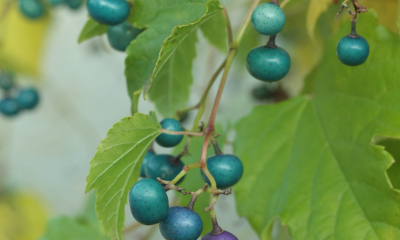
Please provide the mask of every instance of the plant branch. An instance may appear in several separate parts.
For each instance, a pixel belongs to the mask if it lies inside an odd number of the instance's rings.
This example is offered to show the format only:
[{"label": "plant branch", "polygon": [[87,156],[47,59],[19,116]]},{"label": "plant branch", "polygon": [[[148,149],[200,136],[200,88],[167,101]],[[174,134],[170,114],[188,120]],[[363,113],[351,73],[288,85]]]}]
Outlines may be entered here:
[{"label": "plant branch", "polygon": [[124,228],[122,232],[124,234],[126,234],[132,231],[133,231],[139,227],[144,226],[138,222],[136,222]]},{"label": "plant branch", "polygon": [[231,45],[233,41],[233,35],[232,31],[231,22],[227,11],[225,7],[224,6],[223,11],[225,18],[227,27],[228,37],[228,46],[232,46]]},{"label": "plant branch", "polygon": [[164,133],[172,135],[181,135],[196,136],[201,137],[205,135],[204,132],[181,131],[172,131],[164,129],[161,129],[161,132]]}]

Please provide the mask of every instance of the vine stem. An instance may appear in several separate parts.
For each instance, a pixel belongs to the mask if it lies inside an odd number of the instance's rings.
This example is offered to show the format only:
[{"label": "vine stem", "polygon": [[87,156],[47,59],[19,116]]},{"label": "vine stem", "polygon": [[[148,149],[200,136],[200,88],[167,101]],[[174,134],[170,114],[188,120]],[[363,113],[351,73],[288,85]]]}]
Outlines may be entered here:
[{"label": "vine stem", "polygon": [[205,135],[204,132],[185,131],[174,131],[163,129],[161,129],[161,132],[164,133],[171,135],[183,135],[194,136],[201,137]]}]

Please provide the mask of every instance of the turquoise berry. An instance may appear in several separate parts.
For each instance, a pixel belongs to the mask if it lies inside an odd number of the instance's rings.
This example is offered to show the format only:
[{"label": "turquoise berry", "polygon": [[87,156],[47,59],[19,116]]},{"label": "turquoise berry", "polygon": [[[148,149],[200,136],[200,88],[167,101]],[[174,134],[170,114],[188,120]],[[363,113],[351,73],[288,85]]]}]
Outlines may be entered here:
[{"label": "turquoise berry", "polygon": [[12,89],[13,85],[14,87],[13,75],[10,73],[2,73],[4,74],[0,74],[0,88],[7,91],[8,90]]},{"label": "turquoise berry", "polygon": [[10,98],[5,98],[0,101],[0,111],[3,115],[8,116],[14,116],[18,114],[19,110],[20,110],[19,105],[14,99]]},{"label": "turquoise berry", "polygon": [[57,6],[65,2],[65,0],[48,0],[51,6]]},{"label": "turquoise berry", "polygon": [[33,19],[37,19],[43,16],[44,12],[44,8],[42,4],[39,0],[20,0],[19,5],[20,10],[23,14],[25,16],[28,18]]},{"label": "turquoise berry", "polygon": [[283,11],[280,7],[272,3],[265,3],[258,6],[253,12],[251,18],[251,22],[254,28],[261,34],[271,36],[275,35],[281,31],[285,25],[286,19],[285,13]]},{"label": "turquoise berry", "polygon": [[229,232],[228,231],[224,231],[221,233],[215,234],[211,232],[203,236],[202,240],[238,240],[238,238]]},{"label": "turquoise berry", "polygon": [[83,4],[83,0],[66,0],[66,3],[70,9],[75,10],[80,8]]},{"label": "turquoise berry", "polygon": [[203,224],[201,219],[199,215],[195,212],[187,208],[181,207],[171,207],[168,211],[167,217],[160,222],[159,227],[161,233],[165,239],[178,240],[197,240],[200,236],[203,228]]},{"label": "turquoise berry", "polygon": [[[223,189],[230,187],[237,183],[241,179],[243,172],[243,165],[240,159],[233,155],[216,155],[207,159],[207,165],[209,170],[211,174],[214,178],[216,182],[218,188]],[[201,174],[204,181],[210,184],[208,179],[205,174],[201,170]]]},{"label": "turquoise berry", "polygon": [[274,48],[263,46],[252,49],[248,54],[246,62],[247,68],[250,74],[254,77],[262,81],[269,82],[274,82],[280,80],[286,76],[290,69],[291,62],[289,54],[283,49],[278,47]]},{"label": "turquoise berry", "polygon": [[151,158],[155,156],[155,153],[151,151],[148,151],[145,156],[144,160],[143,160],[140,173],[140,177],[145,178],[147,177],[146,174],[145,170],[148,162]]},{"label": "turquoise berry", "polygon": [[20,107],[20,108],[27,109],[32,109],[38,104],[39,100],[39,95],[37,91],[33,88],[25,88],[21,90],[20,91],[16,99]]},{"label": "turquoise berry", "polygon": [[116,25],[121,23],[126,20],[129,15],[130,10],[130,6],[126,0],[87,0],[87,8],[89,13],[92,18],[100,23],[108,25]]},{"label": "turquoise berry", "polygon": [[[160,145],[164,147],[173,147],[177,145],[182,141],[183,137],[183,135],[174,135],[163,133],[156,138],[156,142]],[[167,118],[160,122],[162,128],[167,130],[174,131],[182,131],[184,130],[179,121],[175,120],[176,119]]]},{"label": "turquoise berry", "polygon": [[158,223],[167,216],[169,206],[167,194],[165,192],[164,188],[156,181],[152,179],[142,179],[135,184],[131,189],[129,195],[129,201],[132,214],[135,219],[140,223],[146,225],[152,225]]},{"label": "turquoise berry", "polygon": [[369,45],[365,38],[362,37],[357,35],[358,36],[348,36],[350,35],[343,37],[339,42],[337,46],[337,55],[340,61],[346,65],[351,66],[357,66],[363,63],[367,60],[369,53]]},{"label": "turquoise berry", "polygon": [[121,51],[125,51],[130,44],[141,32],[141,30],[136,28],[131,24],[127,21],[125,21],[120,24],[113,26],[108,27],[107,35],[110,45],[115,49]]},{"label": "turquoise berry", "polygon": [[[156,155],[150,159],[149,160],[146,166],[146,168],[145,172],[147,177],[155,180],[158,178],[160,178],[164,180],[169,181],[173,180],[182,170],[184,166],[184,165],[180,160],[176,163],[171,163],[174,158],[174,157],[170,155]],[[180,183],[183,179],[182,177],[178,183]]]}]

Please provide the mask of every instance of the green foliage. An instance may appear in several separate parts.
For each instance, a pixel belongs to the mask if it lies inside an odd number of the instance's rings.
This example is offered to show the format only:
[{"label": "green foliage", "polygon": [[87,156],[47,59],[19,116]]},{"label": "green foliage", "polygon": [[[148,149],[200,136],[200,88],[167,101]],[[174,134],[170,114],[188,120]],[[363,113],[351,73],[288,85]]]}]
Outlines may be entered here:
[{"label": "green foliage", "polygon": [[284,225],[288,226],[293,239],[400,239],[400,196],[390,185],[385,172],[392,162],[391,156],[379,146],[370,145],[372,138],[376,135],[400,138],[400,108],[397,104],[400,100],[400,83],[397,79],[400,49],[398,38],[377,24],[377,20],[371,13],[361,15],[359,19],[358,32],[369,40],[371,51],[370,57],[364,65],[354,68],[339,64],[335,51],[338,40],[349,32],[348,22],[329,40],[322,60],[311,77],[311,94],[297,97],[284,103],[271,106],[262,106],[254,108],[251,114],[236,125],[237,135],[235,145],[235,152],[244,162],[245,172],[241,181],[235,188],[239,214],[247,217],[252,225],[263,239],[270,239],[273,220],[279,216]]},{"label": "green foliage", "polygon": [[105,34],[107,31],[107,25],[104,25],[97,22],[90,18],[89,18],[80,34],[79,38],[78,39],[78,43],[81,43],[86,40],[94,37],[100,35]]},{"label": "green foliage", "polygon": [[225,17],[222,11],[219,11],[209,18],[209,20],[205,21],[200,25],[200,28],[203,34],[208,40],[211,44],[212,44],[223,53],[227,53],[228,48],[227,43],[228,34],[226,29],[227,29]]},{"label": "green foliage", "polygon": [[396,139],[385,139],[385,140],[378,142],[378,144],[384,146],[386,151],[387,151],[391,154],[395,161],[387,171],[387,173],[391,183],[392,183],[393,187],[400,190],[400,140]]},{"label": "green foliage", "polygon": [[137,180],[140,174],[140,167],[147,151],[153,141],[160,133],[160,127],[154,124],[148,115],[137,113],[132,117],[128,117],[123,119],[117,123],[108,131],[107,136],[98,147],[97,152],[91,162],[91,166],[87,181],[86,193],[97,188],[96,212],[104,229],[111,239],[122,239],[122,231],[125,219],[124,208],[127,201],[127,196],[130,189]]}]

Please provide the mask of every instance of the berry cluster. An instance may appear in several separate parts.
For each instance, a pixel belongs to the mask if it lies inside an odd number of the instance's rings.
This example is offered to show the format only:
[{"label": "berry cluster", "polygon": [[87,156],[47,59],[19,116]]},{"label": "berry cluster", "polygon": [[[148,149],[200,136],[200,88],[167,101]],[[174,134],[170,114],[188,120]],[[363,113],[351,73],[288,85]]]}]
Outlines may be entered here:
[{"label": "berry cluster", "polygon": [[39,96],[37,91],[33,88],[25,88],[17,89],[15,86],[12,73],[0,73],[0,87],[3,91],[3,97],[0,101],[0,113],[7,117],[15,116],[22,110],[29,110],[34,108],[38,104],[39,100]]},{"label": "berry cluster", "polygon": [[53,7],[64,4],[68,6],[70,9],[75,10],[81,7],[83,3],[83,0],[48,0],[44,1],[40,0],[19,0],[19,8],[22,14],[26,17],[30,19],[38,19],[44,16],[46,9],[46,7]]}]

